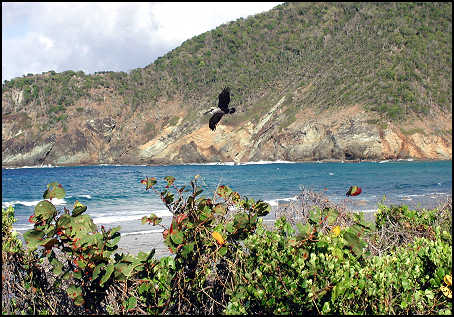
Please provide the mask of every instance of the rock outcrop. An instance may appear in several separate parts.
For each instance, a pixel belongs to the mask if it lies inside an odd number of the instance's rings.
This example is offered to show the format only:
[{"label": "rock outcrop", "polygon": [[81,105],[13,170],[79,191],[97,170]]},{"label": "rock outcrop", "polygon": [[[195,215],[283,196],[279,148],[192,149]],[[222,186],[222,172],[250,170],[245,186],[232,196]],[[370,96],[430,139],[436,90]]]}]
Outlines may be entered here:
[{"label": "rock outcrop", "polygon": [[436,126],[449,130],[452,119],[439,117],[429,121],[423,121],[412,124],[421,127],[409,132],[390,122],[383,126],[371,123],[370,114],[364,111],[357,105],[339,113],[326,112],[315,115],[307,110],[297,113],[295,122],[283,128],[280,108],[285,98],[281,98],[257,123],[247,121],[237,126],[226,125],[221,123],[215,132],[208,129],[208,118],[200,117],[192,122],[185,122],[183,115],[172,124],[166,123],[150,138],[142,133],[147,118],[139,118],[135,117],[114,119],[109,116],[96,118],[84,117],[73,118],[67,131],[37,133],[17,126],[22,126],[31,120],[26,114],[3,118],[2,133],[2,166],[44,165],[42,164],[66,165],[112,163],[121,164],[163,164],[198,163],[228,161],[243,162],[265,160],[311,161],[316,160],[374,160],[408,158],[419,159],[452,159],[452,134],[435,133],[431,127]]}]

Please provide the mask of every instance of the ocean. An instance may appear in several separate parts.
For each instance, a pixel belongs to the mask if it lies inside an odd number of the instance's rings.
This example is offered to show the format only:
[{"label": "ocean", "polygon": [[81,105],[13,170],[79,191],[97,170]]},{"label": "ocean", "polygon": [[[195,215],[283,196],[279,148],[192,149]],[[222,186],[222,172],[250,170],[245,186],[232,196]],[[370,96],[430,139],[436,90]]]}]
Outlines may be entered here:
[{"label": "ocean", "polygon": [[[28,220],[36,205],[41,200],[47,184],[55,181],[60,183],[66,191],[66,197],[62,199],[51,199],[59,211],[65,207],[71,210],[76,199],[88,207],[87,212],[97,225],[108,227],[121,226],[122,236],[153,232],[161,232],[162,228],[141,224],[140,218],[153,212],[163,218],[163,224],[170,224],[171,215],[156,193],[150,190],[146,191],[144,185],[139,181],[147,177],[156,177],[161,189],[166,183],[163,178],[169,175],[176,177],[176,186],[187,185],[195,175],[200,175],[199,179],[204,191],[202,195],[212,197],[217,185],[227,185],[242,196],[269,202],[274,209],[281,202],[294,200],[303,188],[323,193],[334,203],[344,203],[352,210],[372,213],[377,210],[377,205],[385,195],[384,205],[403,204],[413,207],[434,208],[441,201],[452,195],[452,161],[413,161],[402,160],[392,161],[348,163],[336,162],[306,162],[302,163],[282,162],[259,162],[236,165],[232,163],[171,165],[157,166],[139,166],[99,165],[95,166],[2,168],[2,208],[13,205],[15,209],[16,222],[13,228],[22,233],[32,228]],[[346,192],[352,184],[362,187],[362,193],[355,197],[346,197]],[[274,212],[264,218],[270,220],[274,219]]]}]

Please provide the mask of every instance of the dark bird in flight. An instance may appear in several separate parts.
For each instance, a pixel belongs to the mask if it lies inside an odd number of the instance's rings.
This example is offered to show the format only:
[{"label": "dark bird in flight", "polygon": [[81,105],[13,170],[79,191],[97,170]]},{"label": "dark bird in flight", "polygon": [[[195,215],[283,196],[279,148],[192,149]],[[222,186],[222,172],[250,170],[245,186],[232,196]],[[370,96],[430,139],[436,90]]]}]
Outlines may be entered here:
[{"label": "dark bird in flight", "polygon": [[208,114],[208,113],[212,114],[212,116],[209,121],[209,128],[214,131],[216,128],[217,123],[220,121],[224,114],[232,114],[237,110],[233,107],[228,109],[228,105],[230,101],[230,89],[231,88],[227,87],[223,89],[223,90],[219,95],[219,99],[218,108],[212,107],[211,109],[204,113],[204,114]]}]

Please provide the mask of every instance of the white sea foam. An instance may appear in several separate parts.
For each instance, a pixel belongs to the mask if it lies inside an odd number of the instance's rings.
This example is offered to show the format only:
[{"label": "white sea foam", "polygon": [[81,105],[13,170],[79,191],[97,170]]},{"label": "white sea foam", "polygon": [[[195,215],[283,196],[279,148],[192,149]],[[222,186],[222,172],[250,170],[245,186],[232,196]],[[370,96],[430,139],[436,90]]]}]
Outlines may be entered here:
[{"label": "white sea foam", "polygon": [[148,212],[144,211],[132,211],[134,212],[125,211],[126,214],[117,215],[113,214],[101,214],[97,213],[93,216],[93,220],[95,224],[104,224],[119,223],[127,221],[140,221],[143,216],[149,216],[153,213],[159,217],[170,217],[173,215],[167,210],[156,210]]},{"label": "white sea foam", "polygon": [[360,212],[365,213],[374,213],[378,210],[376,209],[367,209],[365,210],[359,210]]},{"label": "white sea foam", "polygon": [[284,201],[288,202],[291,201],[295,201],[297,200],[297,196],[292,196],[294,197],[282,198],[275,199],[269,200],[265,200],[265,202],[269,203],[272,207],[276,207],[278,206],[280,201]]},{"label": "white sea foam", "polygon": [[58,167],[60,166],[56,166],[49,164],[45,165],[40,165],[30,166],[14,167],[3,167],[1,168],[10,169],[17,169],[34,168],[51,168]]},{"label": "white sea foam", "polygon": [[206,163],[185,163],[181,165],[195,165],[199,166],[200,165],[204,166],[204,165],[208,166],[219,165],[223,165],[232,166],[237,164],[234,162],[210,162]]},{"label": "white sea foam", "polygon": [[131,165],[115,164],[98,164],[94,166],[107,166],[120,167],[125,166],[123,167],[128,167],[143,166],[149,166],[147,165]]},{"label": "white sea foam", "polygon": [[233,166],[236,165],[255,165],[276,164],[285,164],[296,163],[296,162],[280,160],[273,161],[269,161],[259,160],[261,161],[243,162],[218,162],[198,163],[186,163],[182,165],[208,165],[206,166],[221,165]]},{"label": "white sea foam", "polygon": [[[3,202],[2,203],[2,207],[6,208],[6,207],[18,205],[31,206],[35,206],[42,200],[26,201],[21,201],[15,200],[17,201]],[[66,204],[66,201],[63,199],[54,198],[52,200],[46,199],[46,200],[50,202],[54,205],[62,205]]]},{"label": "white sea foam", "polygon": [[429,194],[425,193],[423,194],[403,194],[397,195],[397,197],[404,198],[419,197],[424,197],[428,195]]},{"label": "white sea foam", "polygon": [[270,161],[259,160],[261,161],[248,162],[240,163],[240,165],[257,165],[274,164],[286,164],[295,163],[297,162],[286,161],[282,160]]},{"label": "white sea foam", "polygon": [[28,224],[13,224],[13,229],[20,232],[24,232],[29,230],[33,228],[35,226],[32,224],[26,223]]},{"label": "white sea foam", "polygon": [[134,232],[122,233],[122,236],[134,235],[138,235],[150,233],[162,233],[163,231],[163,229],[156,229],[154,230],[138,231]]},{"label": "white sea foam", "polygon": [[[76,197],[81,198],[79,197],[90,199],[92,199],[92,196],[87,194],[83,194],[81,195],[76,195]],[[65,197],[69,199],[69,198],[73,198],[75,196],[70,195],[66,196]]]}]

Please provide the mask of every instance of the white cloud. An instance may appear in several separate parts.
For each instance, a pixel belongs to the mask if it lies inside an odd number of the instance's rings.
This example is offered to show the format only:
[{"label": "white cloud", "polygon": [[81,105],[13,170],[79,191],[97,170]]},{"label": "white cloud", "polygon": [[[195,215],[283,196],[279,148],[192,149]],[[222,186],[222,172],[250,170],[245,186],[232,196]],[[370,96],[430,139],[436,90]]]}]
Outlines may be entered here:
[{"label": "white cloud", "polygon": [[81,70],[87,73],[106,70],[126,71],[147,65],[188,39],[230,21],[269,10],[279,3],[240,2],[230,3],[209,2],[193,3],[185,2],[139,3],[16,3],[2,2],[2,81],[30,73],[40,73],[51,70],[59,72],[71,69],[76,71]]}]

